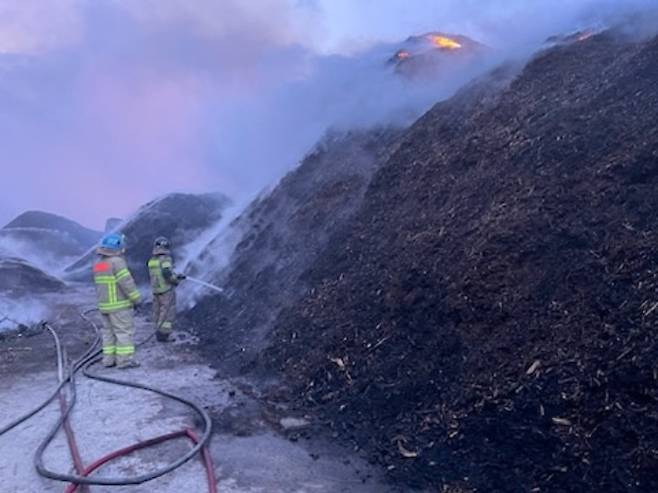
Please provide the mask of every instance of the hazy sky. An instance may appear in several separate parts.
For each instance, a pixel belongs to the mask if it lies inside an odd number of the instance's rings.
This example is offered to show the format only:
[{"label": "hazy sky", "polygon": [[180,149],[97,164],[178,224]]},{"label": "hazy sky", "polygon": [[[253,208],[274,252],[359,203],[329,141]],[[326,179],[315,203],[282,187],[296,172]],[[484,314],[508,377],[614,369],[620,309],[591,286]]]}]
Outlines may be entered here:
[{"label": "hazy sky", "polygon": [[362,72],[335,54],[350,56],[380,41],[395,41],[428,30],[464,33],[502,49],[532,46],[557,30],[577,28],[653,1],[635,0],[248,0],[0,0],[0,184],[0,224],[26,209],[41,209],[62,214],[99,229],[108,216],[124,216],[155,196],[174,191],[223,191],[234,197],[248,196],[282,175],[334,120],[367,111],[376,122],[388,113],[376,110],[372,80],[358,88]]}]

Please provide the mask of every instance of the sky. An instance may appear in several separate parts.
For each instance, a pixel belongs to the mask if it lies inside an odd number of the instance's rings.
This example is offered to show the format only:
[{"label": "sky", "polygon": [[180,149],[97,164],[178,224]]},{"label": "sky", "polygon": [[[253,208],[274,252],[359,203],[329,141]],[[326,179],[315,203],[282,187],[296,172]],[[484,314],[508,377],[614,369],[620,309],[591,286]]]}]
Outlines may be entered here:
[{"label": "sky", "polygon": [[126,217],[141,204],[165,193],[221,191],[241,201],[276,181],[302,157],[330,126],[364,126],[391,121],[407,103],[418,113],[450,92],[438,83],[417,93],[385,73],[373,47],[432,30],[465,34],[511,54],[534,50],[548,35],[618,18],[620,14],[654,3],[647,0],[250,0],[0,0],[0,160],[0,226],[24,210],[41,209],[69,217],[100,230],[108,217]]}]

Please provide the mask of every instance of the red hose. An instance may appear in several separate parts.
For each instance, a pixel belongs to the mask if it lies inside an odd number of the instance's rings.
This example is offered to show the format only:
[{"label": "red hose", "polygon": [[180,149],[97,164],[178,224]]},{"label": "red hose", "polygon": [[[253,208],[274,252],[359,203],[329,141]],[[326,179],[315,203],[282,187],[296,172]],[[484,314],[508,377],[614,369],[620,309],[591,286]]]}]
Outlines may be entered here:
[{"label": "red hose", "polygon": [[[76,472],[81,475],[84,470],[84,466],[71,424],[68,415],[63,424],[69,448]],[[67,405],[63,392],[59,391],[59,400],[61,412],[65,413]],[[81,493],[88,493],[89,489],[86,484],[81,489]]]},{"label": "red hose", "polygon": [[[209,486],[209,493],[217,493],[217,482],[214,471],[214,466],[212,461],[212,457],[209,450],[207,446],[202,447],[202,460],[204,464],[206,471],[207,478]],[[196,444],[200,441],[194,431],[189,429],[185,429],[187,436]]]},{"label": "red hose", "polygon": [[[61,411],[64,417],[62,422],[72,459],[78,476],[87,476],[106,463],[139,450],[174,439],[181,437],[187,437],[195,444],[194,451],[198,450],[199,439],[192,429],[188,429],[171,433],[137,443],[104,456],[85,468],[80,453],[68,413],[68,404],[62,388],[63,383],[63,364],[65,357],[62,352],[59,339],[54,330],[46,325],[54,337],[58,355],[58,367],[60,383],[58,390],[58,395]],[[217,493],[217,487],[211,455],[206,444],[200,447],[202,461],[204,465],[208,482],[208,489],[210,493]],[[73,483],[66,487],[65,493],[76,493],[80,487],[81,493],[88,493],[89,489],[88,485],[82,485]],[[190,451],[185,458],[191,458]],[[73,380],[71,374],[71,384],[74,385]],[[208,421],[207,414],[203,418]]]},{"label": "red hose", "polygon": [[[100,458],[79,472],[80,475],[87,476],[106,463],[139,450],[171,440],[182,437],[188,437],[194,444],[198,443],[198,438],[192,430],[186,429],[180,431],[167,434],[137,443],[113,452]],[[206,473],[209,487],[208,489],[209,493],[217,493],[217,488],[212,459],[207,447],[203,447],[202,452],[202,461],[206,469]],[[80,485],[76,484],[71,484],[66,488],[65,493],[73,493],[77,492]]]}]

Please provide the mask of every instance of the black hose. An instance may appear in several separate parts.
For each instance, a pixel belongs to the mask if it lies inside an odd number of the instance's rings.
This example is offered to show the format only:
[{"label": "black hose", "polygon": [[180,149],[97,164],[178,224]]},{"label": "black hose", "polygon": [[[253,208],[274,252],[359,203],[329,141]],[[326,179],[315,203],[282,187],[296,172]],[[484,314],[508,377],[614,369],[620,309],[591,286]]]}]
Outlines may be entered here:
[{"label": "black hose", "polygon": [[[34,416],[50,404],[58,395],[61,390],[68,382],[71,376],[70,372],[55,388],[53,392],[40,404],[30,411],[17,418],[8,424],[0,428],[0,437],[11,430]],[[74,363],[74,367],[85,361],[93,353],[99,354],[101,350],[96,350],[94,349],[100,341],[100,337],[98,334],[92,346]],[[95,310],[88,310],[82,314],[84,319],[86,314]]]},{"label": "black hose", "polygon": [[[68,379],[71,383],[71,397],[68,406],[46,437],[39,446],[34,457],[34,462],[37,472],[46,478],[80,484],[118,486],[140,484],[155,479],[171,472],[192,459],[206,445],[210,438],[212,430],[212,424],[209,414],[202,408],[196,404],[178,395],[142,384],[93,374],[88,369],[100,359],[98,351],[94,354],[82,359],[73,364]],[[204,430],[197,444],[185,454],[177,460],[165,467],[149,473],[129,478],[120,478],[98,477],[92,478],[76,475],[59,473],[50,470],[44,466],[43,456],[45,451],[56,435],[76,403],[75,378],[75,373],[83,367],[83,373],[89,378],[108,383],[140,389],[155,393],[176,401],[194,410],[202,419],[204,426]],[[84,319],[90,323],[98,334],[98,327],[83,314]]]},{"label": "black hose", "polygon": [[[8,424],[0,428],[0,437],[14,428],[36,415],[51,403],[58,395],[65,385],[69,382],[70,375],[65,377],[63,381],[60,381],[51,394],[44,401],[34,408],[26,413],[20,416]],[[77,371],[92,353],[96,356],[100,354],[100,350],[94,348],[99,344],[101,339],[97,329],[96,331],[97,335],[94,341],[88,350],[79,358],[75,361],[73,365]],[[87,317],[88,314],[98,310],[94,308],[85,311],[81,313],[81,317],[86,321],[94,325]],[[153,337],[154,333],[137,345],[140,346],[148,342]],[[46,323],[42,326],[46,329]]]}]

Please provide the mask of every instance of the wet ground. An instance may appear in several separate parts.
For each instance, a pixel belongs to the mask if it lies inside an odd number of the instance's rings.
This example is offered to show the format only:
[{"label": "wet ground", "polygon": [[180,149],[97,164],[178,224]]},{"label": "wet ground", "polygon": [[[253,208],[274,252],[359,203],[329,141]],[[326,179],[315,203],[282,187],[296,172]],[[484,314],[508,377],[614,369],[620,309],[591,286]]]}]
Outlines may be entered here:
[{"label": "wet ground", "polygon": [[[397,491],[383,484],[381,473],[347,450],[313,437],[311,433],[282,432],[281,418],[300,418],[285,415],[272,417],[249,393],[249,383],[223,380],[199,358],[193,338],[179,331],[176,342],[163,345],[151,340],[137,350],[142,367],[124,371],[97,368],[97,372],[140,382],[183,395],[206,407],[213,415],[215,428],[210,447],[220,492],[327,493],[331,492],[382,493]],[[80,376],[78,380],[78,403],[74,410],[72,420],[84,462],[88,463],[109,452],[135,442],[194,425],[194,417],[188,409],[154,394],[100,382]],[[0,426],[32,408],[47,396],[57,381],[55,355],[52,340],[45,334],[0,339]],[[34,418],[0,438],[0,475],[3,493],[62,492],[66,484],[40,478],[35,471],[32,462],[34,451],[60,413],[57,404],[52,404]],[[193,460],[171,474],[140,486],[115,487],[93,486],[91,492],[157,492],[207,491],[205,473],[199,460]],[[102,468],[103,476],[125,476],[143,473],[168,464],[190,447],[182,440],[147,450]],[[93,337],[84,322],[73,319],[74,309],[60,306],[54,327],[60,331],[71,356],[79,354]],[[72,465],[65,440],[60,432],[45,456],[47,466],[59,472],[71,472]],[[148,335],[148,327],[144,320],[139,321],[137,340],[141,340]],[[304,425],[303,420],[283,419],[286,426]]]}]

